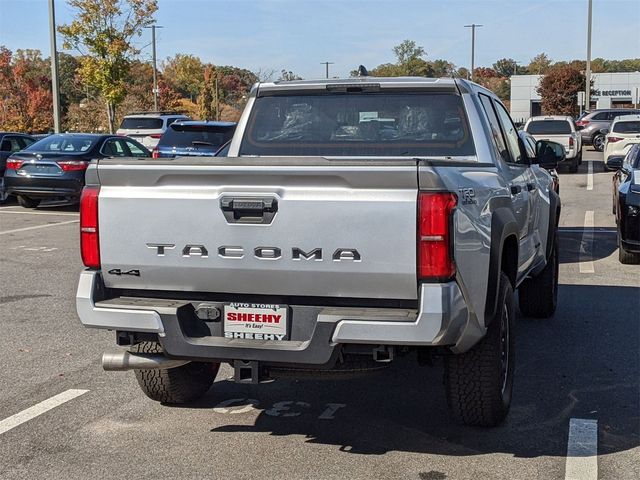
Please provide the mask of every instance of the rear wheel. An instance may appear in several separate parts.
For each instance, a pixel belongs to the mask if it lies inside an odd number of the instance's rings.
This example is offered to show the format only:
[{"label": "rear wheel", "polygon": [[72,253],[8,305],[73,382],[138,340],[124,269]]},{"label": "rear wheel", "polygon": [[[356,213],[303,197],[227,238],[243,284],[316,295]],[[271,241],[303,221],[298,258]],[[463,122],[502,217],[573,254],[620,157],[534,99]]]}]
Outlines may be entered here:
[{"label": "rear wheel", "polygon": [[554,314],[557,307],[558,284],[559,262],[557,247],[557,238],[555,238],[551,253],[546,266],[536,277],[525,280],[518,289],[520,309],[524,316],[536,318],[549,318]]},{"label": "rear wheel", "polygon": [[625,264],[640,264],[640,253],[630,252],[624,249],[619,232],[618,233],[618,247],[619,259],[620,263]]},{"label": "rear wheel", "polygon": [[582,156],[582,152],[581,150],[578,154],[577,158],[578,160],[578,165],[581,165],[582,164],[582,160],[583,154]]},{"label": "rear wheel", "polygon": [[[220,367],[220,363],[206,363],[192,362],[182,366],[169,369],[135,370],[135,376],[143,392],[151,399],[160,402],[170,404],[179,404],[191,402],[203,396],[210,388]],[[132,351],[138,353],[163,353],[162,347],[158,344],[153,342],[143,342],[132,347]]]},{"label": "rear wheel", "polygon": [[604,134],[599,133],[592,138],[592,145],[597,151],[601,152],[604,150],[605,136]]},{"label": "rear wheel", "polygon": [[447,402],[451,413],[455,420],[461,424],[489,427],[498,425],[505,417],[509,410],[512,396],[514,363],[515,358],[514,351],[513,321],[514,317],[513,290],[508,278],[503,272],[500,277],[499,294],[499,313],[489,326],[485,337],[467,353],[448,356],[445,360],[445,383]]},{"label": "rear wheel", "polygon": [[577,158],[575,158],[571,161],[571,165],[569,167],[569,172],[572,173],[577,173],[578,171],[579,163]]},{"label": "rear wheel", "polygon": [[39,199],[35,199],[21,195],[18,195],[17,198],[19,205],[25,208],[30,208],[30,209],[38,207],[41,202],[41,200]]}]

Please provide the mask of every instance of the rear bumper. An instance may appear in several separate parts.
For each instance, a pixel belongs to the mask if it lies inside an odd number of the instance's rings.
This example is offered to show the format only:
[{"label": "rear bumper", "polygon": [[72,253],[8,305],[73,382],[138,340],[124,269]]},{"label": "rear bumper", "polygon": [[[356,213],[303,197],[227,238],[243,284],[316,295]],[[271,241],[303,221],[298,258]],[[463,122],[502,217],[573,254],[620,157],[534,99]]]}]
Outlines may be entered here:
[{"label": "rear bumper", "polygon": [[4,187],[7,194],[18,195],[26,195],[35,198],[41,198],[79,196],[84,185],[84,171],[82,175],[78,175],[53,178],[42,178],[11,176],[4,176]]},{"label": "rear bumper", "polygon": [[347,344],[425,346],[445,346],[464,345],[466,350],[482,337],[477,328],[469,328],[470,316],[460,289],[455,282],[440,284],[426,284],[421,287],[419,310],[383,308],[303,306],[291,305],[291,340],[279,342],[223,338],[220,322],[205,322],[197,318],[193,302],[180,300],[122,297],[105,299],[100,272],[85,270],[81,275],[76,298],[77,311],[81,321],[86,327],[135,332],[156,333],[168,357],[194,360],[240,360],[293,365],[328,365],[340,352],[340,345]]}]

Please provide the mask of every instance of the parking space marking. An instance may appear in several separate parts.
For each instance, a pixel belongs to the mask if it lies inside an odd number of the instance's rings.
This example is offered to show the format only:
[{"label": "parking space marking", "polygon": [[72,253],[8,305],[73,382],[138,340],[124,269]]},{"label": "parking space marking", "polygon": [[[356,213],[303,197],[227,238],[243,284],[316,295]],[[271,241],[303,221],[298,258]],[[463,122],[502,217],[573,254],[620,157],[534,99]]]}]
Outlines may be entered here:
[{"label": "parking space marking", "polygon": [[0,231],[0,235],[19,232],[32,230],[67,224],[76,223],[80,220],[71,220],[69,221],[59,222],[42,225],[33,226],[10,230],[4,231]]},{"label": "parking space marking", "polygon": [[593,190],[593,162],[589,160],[588,164],[587,185],[587,190]]},{"label": "parking space marking", "polygon": [[594,211],[586,211],[585,213],[584,228],[580,246],[579,260],[579,269],[580,273],[595,273],[592,254],[593,252],[594,226]]},{"label": "parking space marking", "polygon": [[17,211],[2,209],[0,209],[0,213],[6,214],[27,215],[37,215],[60,216],[75,216],[75,217],[79,216],[79,213],[61,212],[58,213],[54,212],[41,212],[21,211]]},{"label": "parking space marking", "polygon": [[569,425],[569,434],[567,448],[567,453],[565,475],[565,480],[596,480],[598,472],[597,463],[597,420],[571,418]]},{"label": "parking space marking", "polygon": [[63,392],[24,410],[1,421],[0,422],[0,435],[38,416],[43,414],[52,409],[78,397],[88,392],[90,390],[75,389],[71,389]]}]

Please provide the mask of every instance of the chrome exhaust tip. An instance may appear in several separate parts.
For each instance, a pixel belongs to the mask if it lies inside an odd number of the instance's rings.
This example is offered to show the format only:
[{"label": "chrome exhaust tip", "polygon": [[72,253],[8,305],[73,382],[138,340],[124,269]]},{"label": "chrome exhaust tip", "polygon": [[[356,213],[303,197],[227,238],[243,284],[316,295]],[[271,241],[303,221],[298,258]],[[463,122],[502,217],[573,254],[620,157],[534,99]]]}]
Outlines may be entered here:
[{"label": "chrome exhaust tip", "polygon": [[171,359],[161,354],[155,354],[133,353],[125,351],[118,352],[107,352],[102,355],[102,366],[104,371],[119,371],[157,369],[166,369],[175,368],[191,362],[184,360]]}]

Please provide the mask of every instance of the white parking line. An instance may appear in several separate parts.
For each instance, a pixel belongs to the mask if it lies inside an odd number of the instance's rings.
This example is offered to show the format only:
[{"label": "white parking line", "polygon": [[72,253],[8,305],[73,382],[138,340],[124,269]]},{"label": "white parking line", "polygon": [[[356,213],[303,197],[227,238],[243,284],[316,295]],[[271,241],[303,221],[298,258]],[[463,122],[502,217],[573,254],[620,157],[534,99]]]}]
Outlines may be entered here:
[{"label": "white parking line", "polygon": [[48,411],[88,392],[88,390],[74,389],[70,389],[41,402],[1,421],[0,422],[0,435]]},{"label": "white parking line", "polygon": [[570,418],[565,475],[565,480],[597,480],[598,469],[597,466],[597,420],[589,419],[582,419]]},{"label": "white parking line", "polygon": [[70,220],[72,221],[59,222],[42,225],[33,226],[10,230],[4,231],[0,231],[0,235],[25,231],[43,228],[74,223],[78,223],[80,220]]},{"label": "white parking line", "polygon": [[588,164],[587,185],[587,190],[593,190],[593,162],[589,160]]},{"label": "white parking line", "polygon": [[594,273],[593,253],[594,225],[594,211],[585,211],[584,229],[580,245],[579,260],[579,269],[580,273]]},{"label": "white parking line", "polygon": [[4,209],[0,209],[0,213],[7,214],[31,215],[38,215],[61,216],[79,216],[79,213],[70,213],[62,212],[58,213],[52,212],[42,212],[20,211],[11,211]]}]

